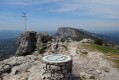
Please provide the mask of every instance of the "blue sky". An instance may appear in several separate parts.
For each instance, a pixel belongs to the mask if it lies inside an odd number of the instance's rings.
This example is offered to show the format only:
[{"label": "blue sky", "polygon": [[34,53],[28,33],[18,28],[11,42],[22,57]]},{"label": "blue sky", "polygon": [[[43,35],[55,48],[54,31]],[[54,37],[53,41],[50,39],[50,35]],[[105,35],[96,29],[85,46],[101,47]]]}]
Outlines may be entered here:
[{"label": "blue sky", "polygon": [[60,27],[71,27],[88,30],[91,31],[104,31],[119,30],[119,0],[0,0],[0,30],[24,30],[24,19],[20,16],[24,15],[22,13],[26,11],[27,13],[27,30],[32,30],[49,31],[53,31]]}]

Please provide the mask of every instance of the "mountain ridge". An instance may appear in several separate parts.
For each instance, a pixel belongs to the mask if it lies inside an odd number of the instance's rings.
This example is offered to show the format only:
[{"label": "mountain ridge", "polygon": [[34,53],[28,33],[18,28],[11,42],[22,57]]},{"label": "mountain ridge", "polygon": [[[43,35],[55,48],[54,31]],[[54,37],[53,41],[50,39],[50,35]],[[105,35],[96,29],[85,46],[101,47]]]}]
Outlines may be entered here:
[{"label": "mountain ridge", "polygon": [[[79,40],[78,41],[83,39],[84,38],[89,38],[93,39],[97,38],[101,38],[105,40],[106,40],[106,42],[110,41],[114,42],[110,39],[114,39],[107,36],[99,34],[97,34],[90,32],[87,31],[82,29],[77,29],[69,27],[62,27],[60,28],[59,28],[55,34],[54,38],[55,36],[59,36],[63,38],[71,38],[75,40]],[[10,33],[9,32],[15,33],[16,32],[15,36],[17,34],[19,35],[14,37],[13,35],[4,39],[1,39],[0,37],[0,44],[2,45],[0,45],[1,49],[0,50],[1,50],[0,55],[1,53],[0,60],[3,60],[4,57],[4,59],[9,57],[11,55],[14,54],[15,50],[16,52],[16,47],[15,49],[17,39],[20,34],[24,32],[21,31],[17,32],[18,31],[10,30],[11,31],[7,30],[3,30],[3,32],[6,31],[5,34],[7,32],[9,36]],[[9,56],[7,56],[4,54],[2,53],[7,53]],[[1,46],[5,45],[7,46],[3,46],[5,47],[3,49]],[[13,50],[12,47],[9,46],[13,46],[14,48]],[[7,47],[8,47],[10,48],[6,50]],[[10,49],[11,52],[9,52]],[[1,35],[3,36],[2,33]],[[12,42],[10,41],[13,40]],[[10,44],[11,43],[13,44]]]},{"label": "mountain ridge", "polygon": [[[87,31],[83,32],[85,31],[81,29],[77,29],[69,27],[62,27],[58,29],[56,33],[56,36],[59,36],[65,38],[72,38],[74,40],[78,41],[83,39],[84,38],[94,38],[94,36],[87,34],[90,32],[85,32]],[[92,33],[90,33],[90,34],[91,34]]]},{"label": "mountain ridge", "polygon": [[69,27],[62,27],[58,29],[56,35],[57,36],[59,36],[65,38],[72,38],[74,40],[78,41],[83,39],[84,38],[88,38],[95,39],[100,38],[104,40],[106,42],[110,42],[118,44],[116,42],[115,43],[113,39],[112,41],[112,37],[106,36],[108,35],[99,34],[87,31],[82,29],[78,29]]}]

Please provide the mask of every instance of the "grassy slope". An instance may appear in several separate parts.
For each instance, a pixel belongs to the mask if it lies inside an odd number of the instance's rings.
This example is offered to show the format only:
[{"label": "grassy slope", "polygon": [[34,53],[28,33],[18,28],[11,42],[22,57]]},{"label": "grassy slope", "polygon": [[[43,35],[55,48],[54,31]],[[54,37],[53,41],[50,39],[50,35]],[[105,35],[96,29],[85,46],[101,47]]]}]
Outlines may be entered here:
[{"label": "grassy slope", "polygon": [[100,45],[92,44],[86,44],[82,46],[92,51],[98,51],[104,53],[107,57],[107,58],[111,60],[116,64],[114,66],[118,68],[119,68],[119,49],[114,49],[107,46]]}]

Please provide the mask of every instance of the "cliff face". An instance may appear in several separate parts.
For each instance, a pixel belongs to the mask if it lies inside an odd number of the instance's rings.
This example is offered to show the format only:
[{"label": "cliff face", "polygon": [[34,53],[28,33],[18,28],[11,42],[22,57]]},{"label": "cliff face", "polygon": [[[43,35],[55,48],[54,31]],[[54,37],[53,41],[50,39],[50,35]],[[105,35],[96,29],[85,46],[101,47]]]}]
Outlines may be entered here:
[{"label": "cliff face", "polygon": [[17,49],[16,54],[20,56],[23,56],[31,54],[37,49],[41,49],[45,47],[47,47],[47,42],[51,39],[49,35],[50,34],[44,33],[40,33],[31,31],[29,32],[29,31],[22,34],[21,35],[18,39],[17,42]]},{"label": "cliff face", "polygon": [[36,46],[35,43],[36,45],[36,32],[32,32],[34,31],[30,32],[26,32],[22,34],[21,35],[18,39],[17,42],[17,50],[16,54],[19,55],[26,55],[33,52],[35,50]]},{"label": "cliff face", "polygon": [[63,27],[59,28],[56,34],[56,36],[59,36],[63,38],[70,38],[77,41],[82,40],[84,38],[89,38],[93,39],[94,37],[92,33],[89,34],[89,32],[85,32],[84,30],[71,28],[67,27]]}]

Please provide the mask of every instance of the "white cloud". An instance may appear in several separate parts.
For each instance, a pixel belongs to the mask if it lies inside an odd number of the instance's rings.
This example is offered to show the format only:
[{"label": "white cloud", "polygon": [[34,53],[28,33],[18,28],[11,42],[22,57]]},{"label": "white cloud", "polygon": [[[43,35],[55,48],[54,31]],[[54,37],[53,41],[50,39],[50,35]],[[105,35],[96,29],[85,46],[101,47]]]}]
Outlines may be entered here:
[{"label": "white cloud", "polygon": [[32,5],[43,4],[52,2],[56,2],[60,0],[4,0],[3,3],[11,5],[15,5],[24,6],[28,6]]},{"label": "white cloud", "polygon": [[[59,12],[69,12],[81,15],[96,16],[98,16],[104,18],[108,18],[119,19],[119,9],[118,11],[119,5],[119,0],[4,0],[4,3],[12,5],[27,6],[37,5],[46,4],[48,3],[51,4],[51,5],[48,5],[49,6],[49,10],[50,10],[51,7],[50,6],[52,6],[53,3],[54,4],[59,4],[55,6],[54,6],[51,11],[54,11],[52,10]],[[44,7],[45,6],[41,6],[42,10]]]},{"label": "white cloud", "polygon": [[87,15],[91,15],[103,17],[108,18],[118,18],[119,20],[119,9],[118,11],[119,5],[119,0],[69,0],[69,1],[62,3],[61,4],[60,9],[57,11],[62,12],[71,12],[80,14],[80,13],[84,14],[85,12],[85,16],[87,13]]}]

